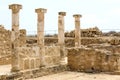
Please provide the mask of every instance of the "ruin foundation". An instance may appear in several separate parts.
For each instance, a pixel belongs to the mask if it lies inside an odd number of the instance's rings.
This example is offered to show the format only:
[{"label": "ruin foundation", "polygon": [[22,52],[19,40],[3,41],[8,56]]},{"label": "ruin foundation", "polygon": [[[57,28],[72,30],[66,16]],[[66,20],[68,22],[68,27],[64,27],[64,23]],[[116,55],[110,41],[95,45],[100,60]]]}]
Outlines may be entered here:
[{"label": "ruin foundation", "polygon": [[120,54],[114,53],[114,55],[111,51],[103,50],[96,49],[90,48],[69,48],[68,51],[68,65],[70,69],[71,70],[76,71],[91,72],[109,72],[120,71]]}]

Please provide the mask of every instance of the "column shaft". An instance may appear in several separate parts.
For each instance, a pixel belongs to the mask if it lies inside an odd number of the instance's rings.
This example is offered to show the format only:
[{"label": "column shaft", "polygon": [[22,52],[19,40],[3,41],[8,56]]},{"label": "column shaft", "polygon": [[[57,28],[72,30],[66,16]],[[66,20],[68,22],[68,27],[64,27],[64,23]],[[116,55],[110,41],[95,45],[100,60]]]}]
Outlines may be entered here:
[{"label": "column shaft", "polygon": [[19,62],[19,56],[18,52],[19,38],[18,40],[19,34],[19,12],[21,8],[22,10],[22,6],[18,4],[11,4],[13,5],[9,5],[9,9],[13,10],[12,11],[12,31],[11,36],[12,50],[12,64],[11,62],[12,66],[12,70],[10,71],[15,72],[19,71],[20,68],[19,65],[20,67]]},{"label": "column shaft", "polygon": [[37,8],[39,9],[35,9],[35,11],[37,14],[37,40],[38,46],[43,47],[44,45],[44,12],[45,14],[47,10],[42,8]]},{"label": "column shaft", "polygon": [[61,16],[58,17],[58,44],[61,46],[65,45],[64,44],[64,16],[59,15]]},{"label": "column shaft", "polygon": [[58,20],[58,45],[60,46],[60,50],[61,62],[60,64],[64,62],[64,58],[66,57],[65,50],[65,44],[64,39],[65,41],[64,32],[64,16],[66,16],[66,12],[59,12],[58,15],[59,13]]},{"label": "column shaft", "polygon": [[38,13],[38,18],[37,29],[37,33],[38,35],[37,34],[38,41],[37,42],[39,46],[44,46],[44,13]]},{"label": "column shaft", "polygon": [[80,23],[80,19],[81,15],[77,14],[78,15],[73,15],[74,18],[75,16],[75,45],[76,47],[80,47],[81,45],[81,34]]},{"label": "column shaft", "polygon": [[[44,40],[44,13],[48,12],[46,11],[48,10],[41,8],[37,8],[39,9],[35,9],[35,11],[37,14],[37,43],[40,49],[39,48],[40,52],[40,58],[41,62],[40,66],[41,66],[45,65],[45,61],[44,58],[45,60],[44,56],[45,58],[45,53]],[[42,56],[42,57],[41,58],[41,56]]]},{"label": "column shaft", "polygon": [[64,12],[59,12],[58,21],[58,45],[60,46],[64,46],[64,16],[66,16],[66,13]]}]

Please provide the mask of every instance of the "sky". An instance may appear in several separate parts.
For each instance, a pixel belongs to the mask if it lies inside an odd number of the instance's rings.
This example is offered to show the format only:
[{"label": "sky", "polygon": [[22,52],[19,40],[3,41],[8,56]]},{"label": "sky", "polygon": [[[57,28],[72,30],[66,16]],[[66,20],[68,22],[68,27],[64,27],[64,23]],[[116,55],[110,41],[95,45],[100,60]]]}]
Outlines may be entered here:
[{"label": "sky", "polygon": [[65,31],[67,31],[74,30],[75,26],[74,25],[74,20],[73,15],[76,14],[81,14],[82,16],[82,18],[80,18],[81,22],[81,28],[84,29],[97,26],[100,30],[107,31],[111,30],[120,31],[120,0],[0,0],[0,24],[4,25],[5,28],[11,30],[11,11],[12,10],[8,9],[8,5],[15,3],[20,4],[22,5],[22,9],[20,11],[20,29],[26,29],[28,33],[36,33],[37,29],[37,14],[35,13],[35,9],[39,8],[43,8],[47,9],[47,13],[45,13],[45,33],[57,33],[58,27],[58,12],[62,11],[66,12],[65,21]]}]

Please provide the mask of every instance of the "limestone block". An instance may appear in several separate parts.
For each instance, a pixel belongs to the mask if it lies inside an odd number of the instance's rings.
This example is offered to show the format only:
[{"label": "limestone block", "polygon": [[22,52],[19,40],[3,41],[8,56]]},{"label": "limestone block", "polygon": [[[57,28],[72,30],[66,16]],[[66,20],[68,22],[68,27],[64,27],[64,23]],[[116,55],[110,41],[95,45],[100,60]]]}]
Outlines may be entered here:
[{"label": "limestone block", "polygon": [[35,67],[35,59],[31,59],[30,61],[31,69],[34,69]]},{"label": "limestone block", "polygon": [[38,58],[36,58],[36,68],[39,68],[41,64],[41,60]]},{"label": "limestone block", "polygon": [[19,62],[20,70],[24,70],[24,59],[21,59]]},{"label": "limestone block", "polygon": [[19,37],[19,46],[25,46],[26,44],[26,30],[24,29],[22,29],[18,32],[20,32]]},{"label": "limestone block", "polygon": [[25,60],[24,61],[24,69],[30,69],[30,65],[29,67],[30,63],[29,65],[30,61],[31,60],[27,59]]}]

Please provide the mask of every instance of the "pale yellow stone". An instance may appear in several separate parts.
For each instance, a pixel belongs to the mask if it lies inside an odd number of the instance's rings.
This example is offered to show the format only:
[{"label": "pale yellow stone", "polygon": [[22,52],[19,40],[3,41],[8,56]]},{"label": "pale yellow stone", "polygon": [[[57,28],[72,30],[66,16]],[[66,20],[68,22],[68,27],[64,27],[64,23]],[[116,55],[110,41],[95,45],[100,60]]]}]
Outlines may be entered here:
[{"label": "pale yellow stone", "polygon": [[81,17],[83,16],[79,14],[76,14],[72,16],[75,18],[75,45],[76,47],[80,47],[81,43],[81,36],[80,23],[80,17]]}]

